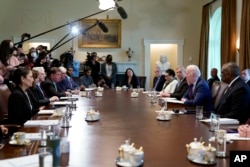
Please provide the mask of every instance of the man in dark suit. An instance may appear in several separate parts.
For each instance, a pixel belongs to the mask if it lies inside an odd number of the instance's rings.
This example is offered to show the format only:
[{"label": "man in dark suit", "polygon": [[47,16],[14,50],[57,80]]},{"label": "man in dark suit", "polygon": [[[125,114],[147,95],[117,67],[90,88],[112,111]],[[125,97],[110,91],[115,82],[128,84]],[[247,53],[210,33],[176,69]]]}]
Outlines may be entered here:
[{"label": "man in dark suit", "polygon": [[210,74],[211,74],[211,78],[209,79],[208,80],[209,87],[211,90],[214,81],[220,81],[220,80],[217,73],[218,73],[218,70],[216,68],[212,68]]},{"label": "man in dark suit", "polygon": [[250,87],[250,69],[243,69],[241,72],[241,79],[246,82],[249,87]]},{"label": "man in dark suit", "polygon": [[[107,55],[106,60],[106,62],[102,64],[101,65],[101,72],[102,76],[104,79],[107,85],[108,85],[111,89],[112,85],[116,86],[116,81],[117,67],[116,63],[112,62],[112,55]],[[93,73],[93,70],[92,71]]]},{"label": "man in dark suit", "polygon": [[161,69],[158,67],[156,67],[155,72],[155,77],[153,79],[153,87],[152,89],[156,91],[161,91],[166,80],[165,79],[165,75],[162,75]]},{"label": "man in dark suit", "polygon": [[225,90],[222,96],[219,104],[216,109],[216,113],[221,115],[221,117],[231,118],[238,119],[241,125],[242,124],[246,123],[246,122],[249,117],[250,97],[250,89],[248,85],[240,78],[240,70],[238,65],[234,62],[230,62],[225,64],[222,67],[221,77],[222,81],[228,84],[228,86]]},{"label": "man in dark suit", "polygon": [[179,100],[181,99],[187,90],[188,89],[188,85],[186,79],[186,71],[184,66],[180,66],[176,68],[176,76],[178,80],[178,83],[176,87],[174,92],[172,93],[164,93],[163,92],[162,97],[173,97]]},{"label": "man in dark suit", "polygon": [[207,81],[200,77],[201,75],[199,68],[195,65],[188,65],[186,69],[186,79],[189,86],[182,99],[181,99],[184,103],[186,106],[191,107],[199,106],[203,106],[204,110],[209,112],[214,110],[211,92],[209,87]]},{"label": "man in dark suit", "polygon": [[53,96],[62,97],[66,96],[70,94],[70,92],[60,92],[58,91],[56,83],[58,83],[61,79],[61,74],[60,70],[56,67],[52,67],[50,70],[49,75],[43,83],[42,81],[42,87],[45,92],[45,93],[47,96],[49,98]]}]

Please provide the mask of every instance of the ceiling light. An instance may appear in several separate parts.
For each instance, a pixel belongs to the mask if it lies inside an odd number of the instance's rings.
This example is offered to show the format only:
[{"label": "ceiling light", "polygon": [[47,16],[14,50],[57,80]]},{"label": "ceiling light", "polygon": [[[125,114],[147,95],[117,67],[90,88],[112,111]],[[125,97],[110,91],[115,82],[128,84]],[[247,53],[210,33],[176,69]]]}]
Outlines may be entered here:
[{"label": "ceiling light", "polygon": [[104,10],[114,7],[115,7],[115,3],[114,0],[99,0],[99,9]]}]

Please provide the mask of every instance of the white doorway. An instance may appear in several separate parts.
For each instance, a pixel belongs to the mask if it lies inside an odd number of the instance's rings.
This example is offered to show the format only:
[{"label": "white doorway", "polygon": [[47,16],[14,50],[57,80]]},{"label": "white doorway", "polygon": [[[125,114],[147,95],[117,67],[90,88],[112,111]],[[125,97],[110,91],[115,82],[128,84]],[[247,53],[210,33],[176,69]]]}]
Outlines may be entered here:
[{"label": "white doorway", "polygon": [[166,55],[170,64],[170,68],[174,69],[174,71],[176,67],[180,65],[183,65],[183,50],[184,40],[152,40],[144,39],[144,43],[145,49],[144,47],[145,57],[145,76],[147,77],[146,82],[146,88],[151,88],[152,86],[152,82],[154,75],[155,62],[159,60],[160,55],[164,54],[165,55]]}]

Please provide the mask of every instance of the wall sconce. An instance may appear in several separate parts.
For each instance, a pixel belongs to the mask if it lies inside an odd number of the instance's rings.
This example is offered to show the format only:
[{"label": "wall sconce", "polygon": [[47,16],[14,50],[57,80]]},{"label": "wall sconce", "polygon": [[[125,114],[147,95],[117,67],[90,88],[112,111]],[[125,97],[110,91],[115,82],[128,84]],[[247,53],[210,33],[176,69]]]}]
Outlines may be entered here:
[{"label": "wall sconce", "polygon": [[99,0],[99,9],[104,10],[114,7],[115,7],[115,1],[113,0]]},{"label": "wall sconce", "polygon": [[239,53],[240,47],[240,42],[239,37],[236,42],[236,49]]}]

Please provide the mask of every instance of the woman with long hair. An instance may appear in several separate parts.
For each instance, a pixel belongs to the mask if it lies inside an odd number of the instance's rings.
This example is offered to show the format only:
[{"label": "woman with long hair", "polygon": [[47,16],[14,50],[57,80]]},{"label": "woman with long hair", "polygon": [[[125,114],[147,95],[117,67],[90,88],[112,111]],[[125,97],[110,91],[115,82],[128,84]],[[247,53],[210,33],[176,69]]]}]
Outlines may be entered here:
[{"label": "woman with long hair", "polygon": [[138,88],[140,85],[139,80],[134,72],[132,68],[127,68],[125,72],[124,81],[123,79],[122,86],[125,86],[129,88]]}]

